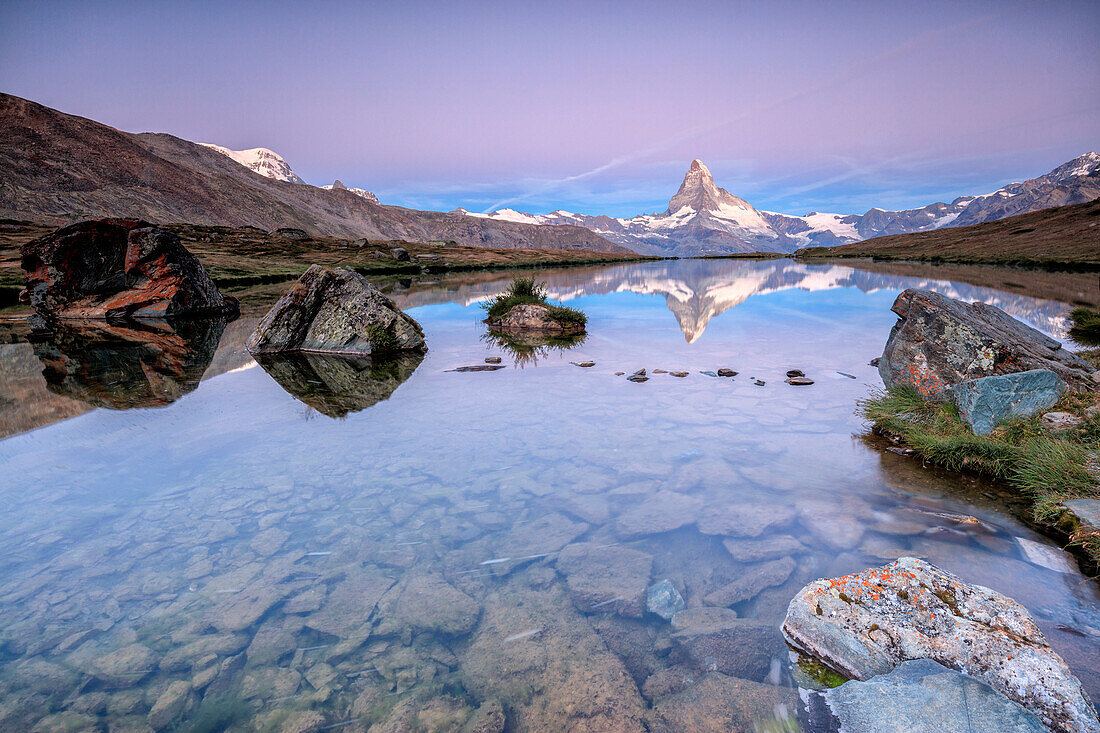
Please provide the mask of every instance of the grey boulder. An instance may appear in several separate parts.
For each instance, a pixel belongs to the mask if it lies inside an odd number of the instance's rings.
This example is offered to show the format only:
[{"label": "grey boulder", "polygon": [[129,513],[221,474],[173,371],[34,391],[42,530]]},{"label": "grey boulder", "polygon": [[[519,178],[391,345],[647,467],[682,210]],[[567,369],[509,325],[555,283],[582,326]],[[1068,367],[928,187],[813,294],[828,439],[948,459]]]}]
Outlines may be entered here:
[{"label": "grey boulder", "polygon": [[889,672],[906,660],[928,658],[984,681],[1037,716],[1050,730],[1071,733],[1100,730],[1100,724],[1080,682],[1052,649],[1026,609],[1017,602],[988,588],[971,584],[922,560],[905,556],[891,564],[838,578],[817,580],[804,587],[790,602],[782,629],[789,644],[851,679],[864,680]]},{"label": "grey boulder", "polygon": [[996,731],[1000,733],[1044,733],[1046,729],[1035,716],[985,683],[928,659],[905,661],[890,672],[867,681],[850,681],[824,694],[827,706],[840,723],[840,729],[848,733],[942,733],[948,731]]},{"label": "grey boulder", "polygon": [[416,321],[399,310],[392,301],[376,289],[361,275],[350,269],[333,269],[313,264],[279,300],[259,323],[246,342],[246,348],[255,355],[283,352],[309,352],[358,356],[369,356],[413,352],[422,353],[427,349],[422,329]]},{"label": "grey boulder", "polygon": [[900,318],[893,328],[878,366],[879,372],[886,386],[910,385],[927,398],[944,399],[948,387],[970,379],[1047,368],[1060,376],[1074,392],[1096,389],[1095,370],[1088,362],[1066,350],[1055,340],[1013,318],[997,307],[980,303],[968,304],[931,291],[907,289],[898,296],[891,308]]},{"label": "grey boulder", "polygon": [[646,606],[648,611],[655,614],[668,621],[677,613],[685,608],[685,601],[673,584],[668,579],[664,579],[649,587],[646,593]]},{"label": "grey boulder", "polygon": [[987,435],[1000,423],[1010,419],[1031,417],[1055,405],[1067,391],[1066,383],[1053,371],[1040,369],[968,380],[955,385],[947,393],[959,410],[960,417],[977,435]]}]

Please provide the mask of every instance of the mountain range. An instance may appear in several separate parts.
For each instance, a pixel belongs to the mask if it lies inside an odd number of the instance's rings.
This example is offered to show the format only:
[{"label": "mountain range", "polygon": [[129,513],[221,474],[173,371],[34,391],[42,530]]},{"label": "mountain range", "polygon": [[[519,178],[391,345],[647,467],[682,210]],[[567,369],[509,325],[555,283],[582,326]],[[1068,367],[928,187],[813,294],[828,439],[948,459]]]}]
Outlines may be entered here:
[{"label": "mountain range", "polygon": [[909,233],[981,223],[1052,207],[1087,202],[1100,197],[1100,154],[1091,151],[1060,166],[1043,176],[1008,185],[988,194],[955,198],[951,203],[938,202],[919,208],[897,211],[874,208],[862,214],[813,213],[797,216],[758,210],[746,201],[717,186],[707,166],[700,159],[693,160],[679,188],[664,212],[624,218],[578,214],[562,210],[537,215],[504,209],[485,214],[471,213],[462,208],[455,211],[470,217],[542,225],[581,225],[620,245],[642,254],[681,256],[751,252],[755,251],[792,252],[803,247],[840,245],[885,235]]},{"label": "mountain range", "polygon": [[265,230],[294,226],[315,235],[383,241],[452,241],[464,245],[508,249],[562,249],[620,253],[630,251],[580,226],[548,227],[382,205],[371,197],[337,184],[327,189],[291,181],[299,179],[278,155],[215,148],[161,133],[129,133],[7,94],[0,96],[0,217],[59,224],[87,218],[132,217],[159,222],[258,227]]},{"label": "mountain range", "polygon": [[60,224],[87,217],[138,217],[160,222],[304,229],[312,234],[355,239],[453,242],[471,246],[511,249],[529,248],[582,250],[668,256],[688,256],[764,251],[787,253],[806,247],[841,245],[875,237],[974,224],[1047,208],[1090,201],[1100,197],[1100,153],[1087,153],[1037,178],[1011,184],[989,193],[897,212],[874,208],[863,214],[812,213],[799,217],[761,210],[717,185],[705,163],[694,159],[665,212],[623,218],[557,211],[546,214],[526,214],[508,208],[488,213],[422,211],[381,204],[371,191],[348,187],[338,180],[321,188],[306,184],[280,155],[264,147],[238,151],[209,143],[194,143],[163,133],[128,133],[0,92],[0,216]]}]

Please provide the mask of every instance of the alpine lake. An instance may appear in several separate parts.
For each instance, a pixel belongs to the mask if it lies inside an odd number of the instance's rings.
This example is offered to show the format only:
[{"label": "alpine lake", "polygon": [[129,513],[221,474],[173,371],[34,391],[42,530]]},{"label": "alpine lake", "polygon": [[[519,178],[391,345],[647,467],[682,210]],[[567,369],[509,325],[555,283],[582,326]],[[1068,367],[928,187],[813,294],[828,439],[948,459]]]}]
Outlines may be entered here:
[{"label": "alpine lake", "polygon": [[[799,731],[802,687],[812,686],[778,631],[790,599],[807,583],[915,556],[1022,602],[1095,701],[1100,697],[1100,593],[1056,543],[1028,528],[1007,489],[979,478],[939,471],[868,437],[855,403],[882,385],[874,366],[896,317],[889,309],[898,292],[914,286],[994,306],[1064,342],[1072,305],[1100,302],[1096,275],[873,263],[807,265],[789,260],[680,260],[523,272],[545,282],[551,297],[588,314],[588,336],[575,341],[542,342],[495,337],[486,331],[481,303],[505,289],[514,272],[480,272],[377,282],[426,331],[427,355],[374,363],[316,356],[255,360],[242,348],[246,337],[288,283],[241,292],[243,316],[234,321],[67,327],[47,341],[28,341],[22,320],[9,318],[0,332],[0,729],[12,731],[494,731],[599,731],[694,730]],[[745,620],[731,641],[701,623],[676,626],[646,608],[646,589],[666,579],[692,608],[721,605]],[[788,369],[801,369],[815,384],[796,387],[783,382]],[[460,372],[489,358],[501,357],[500,370]],[[627,381],[645,367],[648,381]]]}]

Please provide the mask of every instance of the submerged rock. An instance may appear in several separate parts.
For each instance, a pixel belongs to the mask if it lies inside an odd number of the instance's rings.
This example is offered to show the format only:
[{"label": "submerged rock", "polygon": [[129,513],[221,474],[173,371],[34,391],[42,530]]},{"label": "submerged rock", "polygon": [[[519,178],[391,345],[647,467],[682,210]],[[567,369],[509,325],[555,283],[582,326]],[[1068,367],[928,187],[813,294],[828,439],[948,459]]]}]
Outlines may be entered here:
[{"label": "submerged rock", "polygon": [[1095,389],[1094,368],[1086,361],[1062,348],[1060,343],[1008,315],[997,307],[980,303],[968,304],[930,291],[909,289],[898,295],[891,309],[900,317],[891,332],[878,368],[886,387],[909,384],[928,398],[943,399],[949,387],[970,379],[1037,369],[1047,369],[1056,373],[1075,391]]},{"label": "submerged rock", "polygon": [[552,310],[550,306],[533,303],[528,303],[514,306],[498,319],[485,321],[490,327],[505,331],[534,331],[564,335],[577,334],[585,332],[585,326],[581,323],[564,324],[552,316]]},{"label": "submerged rock", "polygon": [[886,566],[843,577],[811,582],[790,602],[782,630],[790,644],[850,678],[864,680],[889,672],[905,660],[929,658],[982,680],[1032,712],[1052,730],[1073,733],[1097,730],[1100,725],[1079,681],[1049,645],[1027,610],[1011,599],[982,586],[972,585],[920,559],[905,557]]},{"label": "submerged rock", "polygon": [[786,646],[778,628],[772,624],[753,619],[741,619],[731,609],[715,606],[705,606],[683,610],[674,616],[671,623],[673,641],[702,671],[716,671],[744,679],[762,681],[769,675],[773,659],[786,657]]},{"label": "submerged rock", "polygon": [[345,267],[334,270],[313,264],[279,300],[259,323],[246,342],[246,348],[254,355],[293,351],[338,354],[358,357],[405,352],[423,352],[427,349],[422,329],[416,321],[399,310],[393,302],[370,284],[363,276]]},{"label": "submerged rock", "polygon": [[783,584],[791,576],[797,564],[789,557],[782,558],[761,563],[745,568],[743,573],[733,581],[710,593],[705,598],[706,603],[717,606],[731,606],[754,597],[764,589]]},{"label": "submerged rock", "polygon": [[559,553],[556,564],[557,571],[563,575],[575,606],[582,612],[613,611],[623,616],[639,617],[643,615],[647,585],[649,581],[653,558],[648,554],[622,546],[602,546],[592,543],[578,543],[567,546]]},{"label": "submerged rock", "polygon": [[655,614],[668,621],[677,613],[685,608],[684,599],[669,579],[664,579],[647,589],[646,596],[646,607],[648,611]]},{"label": "submerged rock", "polygon": [[841,729],[853,733],[885,733],[889,732],[922,733],[937,733],[974,730],[973,724],[978,723],[982,730],[1004,733],[1043,733],[1047,730],[1032,713],[983,682],[928,659],[905,661],[892,671],[864,682],[852,680],[824,694],[827,706],[840,722]]},{"label": "submerged rock", "polygon": [[653,733],[728,733],[732,731],[776,731],[799,730],[797,719],[800,702],[797,689],[767,685],[712,672],[680,692],[658,700],[654,706]]},{"label": "submerged rock", "polygon": [[1053,371],[1042,369],[999,375],[965,381],[951,387],[947,393],[959,410],[960,417],[978,435],[987,435],[1000,423],[1010,419],[1031,417],[1056,404],[1067,390],[1065,382]]},{"label": "submerged rock", "polygon": [[176,316],[235,316],[239,310],[237,300],[222,294],[198,259],[184,247],[174,233],[140,220],[104,219],[75,223],[21,246],[21,264],[25,274],[25,288],[20,297],[46,319],[158,319]]}]

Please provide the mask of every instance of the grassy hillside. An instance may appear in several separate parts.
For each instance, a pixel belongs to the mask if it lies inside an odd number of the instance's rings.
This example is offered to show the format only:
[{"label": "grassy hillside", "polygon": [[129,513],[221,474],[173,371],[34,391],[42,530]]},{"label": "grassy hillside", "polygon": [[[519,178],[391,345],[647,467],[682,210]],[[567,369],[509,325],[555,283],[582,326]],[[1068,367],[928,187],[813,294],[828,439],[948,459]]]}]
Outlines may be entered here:
[{"label": "grassy hillside", "polygon": [[796,252],[796,257],[804,259],[850,257],[1040,266],[1046,267],[1057,266],[1086,269],[1100,269],[1100,199],[1087,203],[1047,209],[971,226],[880,237],[846,245],[824,248],[805,248]]}]

